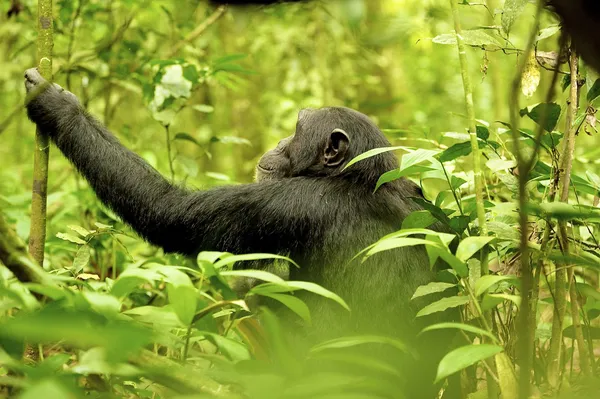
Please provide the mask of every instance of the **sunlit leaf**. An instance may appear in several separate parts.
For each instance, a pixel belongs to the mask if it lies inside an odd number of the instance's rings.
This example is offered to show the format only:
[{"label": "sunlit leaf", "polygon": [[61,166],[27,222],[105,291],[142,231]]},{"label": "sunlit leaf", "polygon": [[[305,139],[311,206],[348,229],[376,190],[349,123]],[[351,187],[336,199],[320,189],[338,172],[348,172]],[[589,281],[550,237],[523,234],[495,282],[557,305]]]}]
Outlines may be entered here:
[{"label": "sunlit leaf", "polygon": [[422,330],[422,334],[424,332],[445,329],[459,329],[468,332],[488,337],[494,342],[498,342],[498,339],[491,333],[483,329],[469,324],[448,322],[446,323],[439,323],[428,326]]},{"label": "sunlit leaf", "polygon": [[507,34],[509,33],[513,25],[518,17],[522,12],[529,0],[506,0],[504,4],[501,21],[503,31]]},{"label": "sunlit leaf", "polygon": [[445,355],[438,366],[437,374],[435,382],[439,382],[451,375],[457,372],[499,353],[503,351],[502,346],[487,344],[481,344],[477,345],[470,345],[457,348]]},{"label": "sunlit leaf", "polygon": [[280,277],[272,273],[266,271],[260,270],[252,270],[249,269],[245,270],[238,270],[222,271],[220,274],[223,276],[246,277],[274,283],[284,283],[284,280]]},{"label": "sunlit leaf", "polygon": [[386,147],[376,148],[359,155],[351,160],[344,168],[344,170],[348,168],[354,164],[368,158],[387,152],[394,151],[402,149],[405,150],[410,150],[406,147],[402,146],[397,146],[395,147]]},{"label": "sunlit leaf", "polygon": [[56,237],[66,241],[82,245],[88,244],[83,240],[73,235],[66,233],[58,233],[57,232]]},{"label": "sunlit leaf", "polygon": [[255,254],[232,255],[227,255],[223,254],[220,260],[214,263],[214,267],[218,269],[222,268],[226,266],[232,265],[237,262],[251,261],[264,260],[284,260],[291,263],[297,267],[299,267],[299,265],[289,258],[284,256],[274,254],[254,253]]},{"label": "sunlit leaf", "polygon": [[447,290],[448,289],[456,287],[456,284],[453,284],[441,282],[431,282],[426,285],[422,285],[417,288],[411,299],[413,299],[431,294],[435,293],[439,293]]},{"label": "sunlit leaf", "polygon": [[477,252],[494,239],[494,237],[478,237],[472,236],[464,239],[460,242],[456,251],[456,257],[460,260],[464,262],[470,258]]},{"label": "sunlit leaf", "polygon": [[292,295],[271,293],[269,294],[261,294],[264,296],[271,298],[280,302],[299,316],[306,322],[310,324],[311,320],[310,311],[307,305],[300,299]]},{"label": "sunlit leaf", "polygon": [[491,287],[496,284],[503,281],[512,281],[517,280],[517,277],[508,275],[504,276],[498,275],[485,275],[478,279],[473,288],[476,296],[482,295],[484,293]]},{"label": "sunlit leaf", "polygon": [[466,304],[470,302],[469,298],[465,296],[455,296],[443,298],[437,301],[426,306],[419,311],[416,316],[419,317],[439,312],[442,312],[450,308],[458,307]]}]

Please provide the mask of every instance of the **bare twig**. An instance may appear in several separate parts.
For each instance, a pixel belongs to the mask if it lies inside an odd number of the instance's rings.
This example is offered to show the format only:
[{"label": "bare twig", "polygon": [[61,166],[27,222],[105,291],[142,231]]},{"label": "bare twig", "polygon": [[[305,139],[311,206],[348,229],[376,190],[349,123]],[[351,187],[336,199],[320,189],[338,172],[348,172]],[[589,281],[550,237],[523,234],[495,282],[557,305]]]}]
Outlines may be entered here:
[{"label": "bare twig", "polygon": [[200,36],[225,13],[227,7],[224,5],[218,7],[208,18],[199,25],[192,31],[182,40],[175,45],[172,50],[169,54],[169,57],[173,57],[180,51],[182,47],[198,38]]}]

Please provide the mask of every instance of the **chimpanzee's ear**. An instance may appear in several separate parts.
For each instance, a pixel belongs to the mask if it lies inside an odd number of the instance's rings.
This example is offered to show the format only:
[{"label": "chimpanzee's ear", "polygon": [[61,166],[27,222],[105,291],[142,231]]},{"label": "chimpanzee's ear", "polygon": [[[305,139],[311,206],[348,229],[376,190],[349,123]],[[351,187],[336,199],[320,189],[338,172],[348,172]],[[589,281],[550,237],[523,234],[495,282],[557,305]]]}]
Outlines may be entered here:
[{"label": "chimpanzee's ear", "polygon": [[348,134],[343,130],[339,128],[335,128],[331,133],[328,138],[324,153],[324,165],[332,167],[337,166],[343,163],[346,157],[349,146],[349,142],[350,140]]}]

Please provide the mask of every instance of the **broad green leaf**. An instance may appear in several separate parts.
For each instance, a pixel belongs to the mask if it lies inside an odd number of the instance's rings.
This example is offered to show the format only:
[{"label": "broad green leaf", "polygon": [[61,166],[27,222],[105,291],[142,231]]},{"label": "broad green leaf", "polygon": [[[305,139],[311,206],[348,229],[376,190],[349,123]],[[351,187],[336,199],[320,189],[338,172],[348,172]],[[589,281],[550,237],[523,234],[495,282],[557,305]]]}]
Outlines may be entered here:
[{"label": "broad green leaf", "polygon": [[66,384],[58,378],[47,378],[37,381],[33,385],[29,385],[19,396],[19,399],[28,399],[51,398],[77,398],[76,393]]},{"label": "broad green leaf", "polygon": [[421,228],[426,228],[435,223],[437,220],[429,211],[425,210],[411,212],[403,221],[402,224],[402,229]]},{"label": "broad green leaf", "polygon": [[83,245],[87,244],[87,242],[78,237],[75,236],[67,233],[58,233],[57,232],[56,237],[61,239],[67,241],[81,245]]},{"label": "broad green leaf", "polygon": [[548,132],[551,132],[555,129],[561,114],[561,109],[560,105],[553,103],[540,103],[538,105],[521,110],[521,116],[526,115],[535,122]]},{"label": "broad green leaf", "polygon": [[494,239],[494,237],[472,236],[464,239],[460,242],[456,251],[456,257],[461,261],[465,262],[478,251]]},{"label": "broad green leaf", "polygon": [[367,258],[377,253],[389,250],[403,247],[410,246],[422,245],[430,243],[429,241],[422,239],[416,238],[402,237],[400,238],[393,238],[382,240],[377,243],[368,250],[363,259],[363,262]]},{"label": "broad green leaf", "polygon": [[298,298],[292,295],[284,294],[279,294],[272,293],[268,294],[262,294],[263,296],[271,298],[280,302],[299,316],[306,322],[310,324],[311,322],[310,311],[308,307],[305,302]]},{"label": "broad green leaf", "polygon": [[231,360],[236,362],[244,360],[250,360],[251,356],[248,347],[240,342],[217,334],[202,332],[206,337],[211,339],[218,348]]},{"label": "broad green leaf", "polygon": [[172,140],[176,140],[187,141],[191,142],[200,147],[203,147],[201,143],[197,141],[194,137],[187,133],[183,132],[179,132],[174,136]]},{"label": "broad green leaf", "polygon": [[538,34],[535,41],[539,41],[550,37],[559,32],[560,32],[560,25],[551,25],[551,26],[541,29]]},{"label": "broad green leaf", "polygon": [[177,328],[188,327],[183,324],[171,304],[162,307],[152,306],[140,306],[121,312],[137,321],[158,327]]},{"label": "broad green leaf", "polygon": [[88,264],[90,259],[90,248],[86,245],[82,245],[78,250],[73,261],[73,273],[76,274],[80,273]]},{"label": "broad green leaf", "polygon": [[468,268],[466,263],[460,260],[454,255],[450,252],[448,248],[446,247],[431,245],[426,245],[426,249],[431,262],[440,258],[450,265],[451,268],[461,277],[465,277],[469,275]]},{"label": "broad green leaf", "polygon": [[67,227],[72,230],[76,232],[84,238],[91,234],[92,234],[92,232],[80,226],[74,225],[68,225]]},{"label": "broad green leaf", "polygon": [[576,285],[578,293],[587,298],[593,298],[598,301],[600,301],[600,293],[597,289],[590,285],[586,283],[581,283],[577,282]]},{"label": "broad green leaf", "polygon": [[460,347],[446,354],[439,364],[435,383],[439,382],[451,375],[468,367],[497,354],[504,350],[501,346],[489,344],[480,344],[478,345],[471,345]]},{"label": "broad green leaf", "polygon": [[206,262],[212,264],[214,264],[219,259],[226,256],[231,256],[231,254],[227,252],[207,251],[203,251],[198,254],[197,259],[198,263],[202,263]]},{"label": "broad green leaf", "polygon": [[443,163],[444,162],[448,162],[453,160],[462,156],[466,156],[470,154],[472,150],[471,144],[468,140],[464,142],[455,144],[445,150],[439,155],[438,160]]},{"label": "broad green leaf", "polygon": [[407,153],[402,156],[401,161],[400,170],[404,170],[427,160],[433,160],[435,155],[436,155],[441,151],[437,150],[416,149],[418,150],[412,151]]},{"label": "broad green leaf", "polygon": [[434,170],[433,168],[427,166],[421,165],[414,165],[405,169],[395,169],[387,172],[381,175],[376,184],[375,191],[379,189],[383,184],[393,181],[412,174],[417,174],[429,171]]},{"label": "broad green leaf", "polygon": [[82,295],[90,305],[93,310],[108,317],[114,317],[119,313],[121,308],[121,304],[115,296],[98,292],[86,291],[82,293]]},{"label": "broad green leaf", "polygon": [[511,360],[505,352],[501,352],[495,355],[495,359],[500,388],[503,398],[510,399],[516,399],[518,396],[518,384],[514,366]]},{"label": "broad green leaf", "polygon": [[288,281],[284,284],[293,288],[305,290],[321,296],[332,300],[336,302],[349,311],[350,309],[346,302],[340,297],[336,294],[316,284],[311,282],[299,281]]},{"label": "broad green leaf", "polygon": [[485,275],[478,279],[474,287],[475,295],[478,296],[484,294],[489,288],[498,283],[502,281],[512,281],[517,280],[517,276],[505,275],[507,276],[493,275]]},{"label": "broad green leaf", "polygon": [[148,283],[152,284],[156,281],[162,280],[160,279],[164,278],[155,271],[141,268],[128,268],[117,278],[110,291],[111,295],[118,297],[123,297],[128,295],[143,283]]},{"label": "broad green leaf", "polygon": [[[488,30],[482,29],[475,29],[471,30],[462,30],[462,37],[464,44],[475,47],[494,48],[502,48],[503,45],[499,38],[491,34]],[[433,43],[447,45],[457,45],[456,34],[454,33],[448,33],[436,36],[432,40]]]},{"label": "broad green leaf", "polygon": [[546,203],[538,204],[530,203],[528,206],[528,212],[544,217],[551,217],[560,220],[572,220],[576,219],[587,220],[588,222],[600,220],[600,210],[594,207],[564,203],[562,202],[553,202],[551,203]]},{"label": "broad green leaf", "polygon": [[421,332],[421,333],[429,331],[444,329],[458,329],[476,334],[481,335],[488,337],[497,343],[498,339],[491,333],[481,328],[472,325],[461,323],[448,322],[446,323],[439,323],[425,327]]},{"label": "broad green leaf", "polygon": [[518,17],[522,12],[528,1],[529,0],[506,0],[504,4],[501,20],[502,27],[505,33],[509,34],[512,27],[514,23]]},{"label": "broad green leaf", "polygon": [[223,276],[246,277],[256,279],[273,283],[284,283],[285,281],[280,277],[272,273],[266,271],[260,270],[253,270],[247,269],[249,270],[240,270],[222,271],[220,274]]},{"label": "broad green leaf", "polygon": [[521,297],[517,295],[504,294],[500,293],[498,294],[488,294],[489,297],[498,299],[507,300],[512,302],[519,307],[520,307],[521,301]]},{"label": "broad green leaf", "polygon": [[283,260],[287,261],[298,267],[300,266],[289,258],[281,255],[258,253],[253,254],[233,255],[223,254],[220,260],[215,263],[214,266],[217,269],[224,268],[222,267],[232,265],[237,262],[249,261],[264,260],[272,259]]},{"label": "broad green leaf", "polygon": [[382,336],[377,336],[366,335],[362,336],[353,336],[338,338],[318,344],[310,349],[310,353],[313,354],[321,352],[330,349],[342,349],[367,344],[382,344],[389,345],[405,353],[412,353],[412,350],[401,341],[395,339]]},{"label": "broad green leaf", "polygon": [[402,149],[405,150],[409,150],[409,148],[402,146],[397,146],[393,147],[386,147],[376,148],[368,151],[359,155],[350,161],[344,168],[344,170],[356,163],[363,160],[383,153]]},{"label": "broad green leaf", "polygon": [[443,298],[437,301],[426,306],[419,311],[416,316],[419,317],[435,313],[444,311],[450,308],[458,307],[466,304],[470,301],[468,297],[464,296],[456,296],[450,297]]},{"label": "broad green leaf", "polygon": [[486,166],[493,172],[495,172],[503,170],[510,170],[517,166],[517,162],[514,160],[492,159],[491,159],[486,162]]},{"label": "broad green leaf", "polygon": [[480,139],[486,141],[489,139],[490,134],[488,126],[476,125],[476,137]]},{"label": "broad green leaf", "polygon": [[167,291],[169,302],[173,308],[178,317],[184,325],[188,326],[191,324],[195,314],[196,313],[197,299],[198,294],[196,288],[190,285],[178,285],[171,283],[167,285]]},{"label": "broad green leaf", "polygon": [[93,347],[105,347],[109,356],[113,361],[126,360],[129,356],[149,344],[153,333],[139,324],[117,320],[107,320],[94,312],[65,310],[52,307],[47,307],[35,313],[21,314],[15,317],[3,319],[0,325],[0,337],[22,340],[25,336],[30,344],[60,342],[71,347],[85,349]]},{"label": "broad green leaf", "polygon": [[420,297],[431,294],[436,293],[442,292],[448,289],[456,287],[456,284],[453,284],[441,282],[431,282],[431,283],[424,285],[419,286],[411,298],[411,300]]},{"label": "broad green leaf", "polygon": [[587,94],[587,101],[588,103],[592,103],[599,95],[600,97],[600,79],[596,79],[593,84],[593,85],[589,90]]}]

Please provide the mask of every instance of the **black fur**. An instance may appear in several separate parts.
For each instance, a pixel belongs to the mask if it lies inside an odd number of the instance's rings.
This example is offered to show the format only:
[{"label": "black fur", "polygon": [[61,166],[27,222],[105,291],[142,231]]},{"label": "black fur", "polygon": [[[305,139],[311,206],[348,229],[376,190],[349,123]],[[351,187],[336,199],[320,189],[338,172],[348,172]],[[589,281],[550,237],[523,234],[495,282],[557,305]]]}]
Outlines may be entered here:
[{"label": "black fur", "polygon": [[[28,104],[28,115],[53,141],[89,182],[99,197],[148,241],[169,251],[192,255],[204,250],[228,251],[234,253],[268,252],[288,255],[302,266],[290,269],[290,279],[312,281],[334,291],[347,300],[352,310],[351,318],[335,304],[319,302],[313,314],[316,333],[320,338],[341,334],[374,333],[409,339],[417,332],[414,322],[415,307],[409,300],[416,287],[432,280],[433,276],[424,248],[409,247],[381,253],[364,262],[350,260],[356,253],[386,234],[399,230],[405,217],[419,207],[409,198],[421,195],[419,187],[406,179],[394,181],[373,192],[377,179],[383,173],[399,166],[393,153],[386,153],[364,160],[343,171],[344,165],[355,156],[368,150],[390,145],[381,132],[364,114],[348,109],[336,107],[301,111],[296,134],[262,158],[258,172],[263,179],[256,183],[222,187],[203,191],[189,191],[171,184],[137,155],[123,147],[108,130],[84,111],[74,96],[56,86],[50,86]],[[324,152],[336,128],[347,134],[348,143],[343,162],[335,167],[325,165]],[[26,73],[26,85],[29,92],[44,82],[34,68]],[[342,151],[343,143],[334,143],[334,150]]]}]

